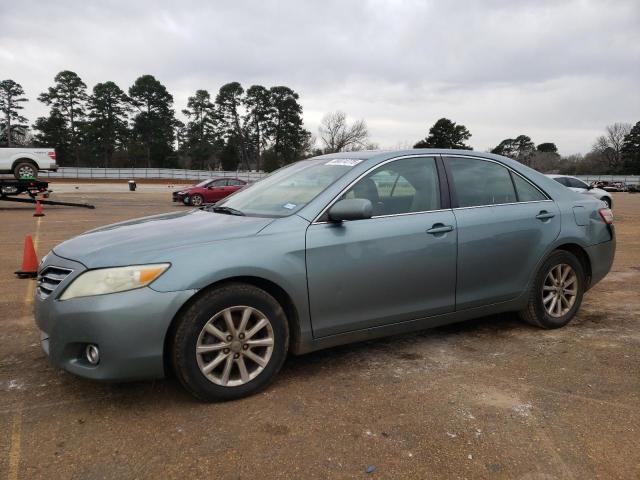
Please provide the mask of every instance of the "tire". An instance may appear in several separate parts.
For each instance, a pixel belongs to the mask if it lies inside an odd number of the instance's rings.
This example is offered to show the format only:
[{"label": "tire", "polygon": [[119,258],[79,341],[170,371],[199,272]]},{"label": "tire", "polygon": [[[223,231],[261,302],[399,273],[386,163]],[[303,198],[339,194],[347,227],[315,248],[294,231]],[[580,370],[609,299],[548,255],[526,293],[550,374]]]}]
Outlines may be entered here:
[{"label": "tire", "polygon": [[30,177],[37,178],[38,167],[31,162],[24,161],[26,162],[21,162],[16,165],[13,170],[13,173],[16,179],[19,179],[23,177]]},{"label": "tire", "polygon": [[[198,298],[180,315],[170,347],[171,362],[176,376],[187,391],[202,401],[227,401],[249,396],[263,389],[271,383],[283,364],[287,354],[289,342],[289,330],[286,316],[280,304],[266,292],[249,284],[231,283],[206,292]],[[235,332],[231,332],[225,312],[229,312]],[[242,329],[243,317],[249,308],[244,330]],[[265,362],[262,366],[252,359],[256,357]],[[268,325],[259,327],[263,318]]]},{"label": "tire", "polygon": [[603,197],[602,200],[603,201],[606,203],[607,207],[607,208],[611,209],[612,207],[612,202],[611,198],[607,197]]},{"label": "tire", "polygon": [[191,205],[194,206],[200,206],[203,204],[204,200],[201,194],[194,194],[189,200]]},{"label": "tire", "polygon": [[[546,329],[560,328],[568,324],[579,310],[585,289],[585,276],[583,268],[577,257],[568,251],[556,250],[545,261],[537,273],[529,295],[527,308],[519,312],[520,318],[533,325]],[[571,279],[571,272],[567,274],[564,286],[560,287],[554,287],[553,278],[561,277],[566,270],[568,266],[575,276],[574,284],[565,284]],[[559,308],[552,298],[572,290],[575,284],[575,293],[572,301],[565,302],[561,298]],[[548,310],[551,306],[553,314]],[[571,298],[566,294],[565,299]],[[551,299],[546,301],[544,297]]]}]

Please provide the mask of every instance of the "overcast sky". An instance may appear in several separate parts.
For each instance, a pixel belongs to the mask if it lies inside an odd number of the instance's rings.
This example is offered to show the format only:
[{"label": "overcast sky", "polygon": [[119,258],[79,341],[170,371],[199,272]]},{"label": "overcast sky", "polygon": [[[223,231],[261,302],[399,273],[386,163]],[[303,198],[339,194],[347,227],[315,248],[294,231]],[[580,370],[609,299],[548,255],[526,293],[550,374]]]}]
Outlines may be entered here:
[{"label": "overcast sky", "polygon": [[289,86],[300,94],[306,128],[316,135],[319,121],[327,111],[343,110],[351,118],[365,118],[373,141],[385,148],[410,146],[425,135],[437,118],[446,117],[467,126],[472,134],[470,144],[483,151],[510,137],[526,133],[537,143],[555,141],[562,154],[586,153],[607,123],[640,121],[640,0],[548,1],[539,0],[369,1],[189,1],[54,1],[0,0],[0,79],[10,78],[22,84],[30,100],[25,111],[31,122],[48,111],[35,97],[51,85],[57,71],[73,69],[91,89],[96,82],[112,80],[126,90],[140,74],[153,74],[169,88],[178,113],[196,89],[207,89],[214,95],[222,84],[237,80],[246,88],[253,84]]}]

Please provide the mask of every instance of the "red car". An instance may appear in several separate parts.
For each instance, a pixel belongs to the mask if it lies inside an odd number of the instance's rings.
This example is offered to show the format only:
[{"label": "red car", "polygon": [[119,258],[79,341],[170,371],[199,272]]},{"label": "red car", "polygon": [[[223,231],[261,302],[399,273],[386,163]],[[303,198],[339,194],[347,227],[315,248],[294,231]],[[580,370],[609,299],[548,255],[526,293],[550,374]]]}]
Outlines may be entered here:
[{"label": "red car", "polygon": [[240,179],[228,178],[213,178],[204,181],[196,185],[186,187],[178,191],[173,192],[172,196],[174,202],[181,202],[187,205],[199,206],[205,203],[214,203],[222,199],[244,187],[248,183]]}]

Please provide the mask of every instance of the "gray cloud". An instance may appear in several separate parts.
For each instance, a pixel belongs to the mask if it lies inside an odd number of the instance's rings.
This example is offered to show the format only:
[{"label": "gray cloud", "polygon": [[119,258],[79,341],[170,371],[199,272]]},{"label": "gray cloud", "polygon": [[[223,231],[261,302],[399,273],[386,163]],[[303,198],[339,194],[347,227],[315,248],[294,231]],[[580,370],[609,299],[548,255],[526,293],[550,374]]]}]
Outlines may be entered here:
[{"label": "gray cloud", "polygon": [[618,121],[635,122],[640,120],[640,4],[636,0],[622,1],[388,1],[340,1],[128,2],[12,2],[0,0],[0,77],[20,81],[31,99],[25,112],[31,120],[47,111],[35,98],[52,83],[53,76],[62,69],[75,70],[90,87],[100,81],[113,80],[125,89],[141,74],[152,73],[174,93],[177,111],[184,107],[187,97],[200,87],[214,92],[224,83],[237,79],[246,87],[254,83],[292,86],[301,96],[307,126],[314,134],[324,112],[341,109],[354,118],[366,118],[374,141],[385,147],[410,144],[423,137],[431,124],[443,115],[466,125],[473,134],[470,142],[481,151],[507,137],[527,133],[537,142],[555,141],[563,153],[586,152],[606,124]]}]

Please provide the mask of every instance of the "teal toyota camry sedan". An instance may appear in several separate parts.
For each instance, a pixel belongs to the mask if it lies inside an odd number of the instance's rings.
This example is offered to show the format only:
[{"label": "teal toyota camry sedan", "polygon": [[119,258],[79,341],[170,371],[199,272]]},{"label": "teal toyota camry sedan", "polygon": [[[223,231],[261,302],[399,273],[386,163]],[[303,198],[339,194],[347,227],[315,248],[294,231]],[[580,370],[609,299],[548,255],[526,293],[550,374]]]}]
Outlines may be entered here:
[{"label": "teal toyota camry sedan", "polygon": [[92,230],[56,246],[42,261],[35,297],[35,319],[40,330],[42,348],[53,364],[79,376],[100,380],[123,381],[175,375],[187,390],[202,400],[228,400],[250,395],[270,384],[289,353],[300,354],[332,346],[417,330],[501,312],[517,312],[523,320],[545,329],[564,327],[576,314],[586,291],[609,273],[615,254],[613,215],[602,201],[571,191],[559,183],[515,161],[496,155],[456,150],[415,150],[332,154],[295,162],[212,206],[132,220]]}]

